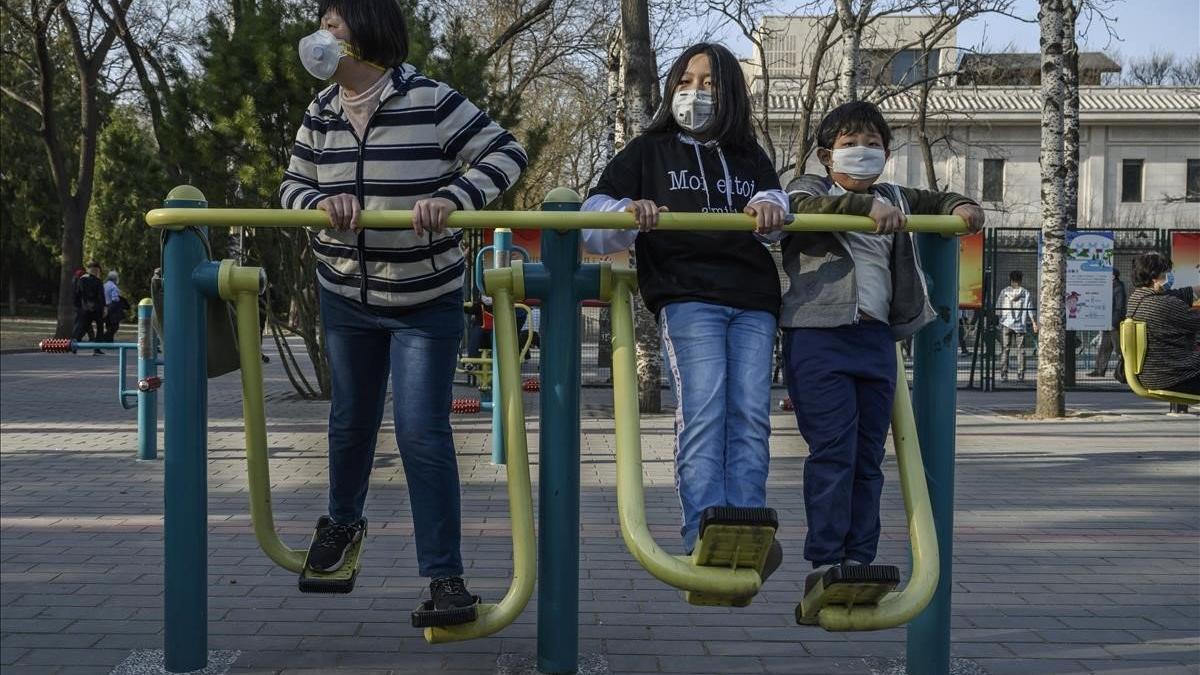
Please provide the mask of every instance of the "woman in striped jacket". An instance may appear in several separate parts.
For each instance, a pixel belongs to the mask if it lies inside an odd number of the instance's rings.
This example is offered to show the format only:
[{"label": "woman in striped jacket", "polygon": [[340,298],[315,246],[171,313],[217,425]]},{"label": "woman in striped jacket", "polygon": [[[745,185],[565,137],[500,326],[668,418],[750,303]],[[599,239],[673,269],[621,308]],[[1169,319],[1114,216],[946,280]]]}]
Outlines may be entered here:
[{"label": "woman in striped jacket", "polygon": [[1200,394],[1200,353],[1197,349],[1197,338],[1200,333],[1200,310],[1191,306],[1200,294],[1200,286],[1173,288],[1172,261],[1166,256],[1155,252],[1136,257],[1133,269],[1135,287],[1128,300],[1128,317],[1146,323],[1147,329],[1146,353],[1139,378],[1146,388],[1174,391],[1190,394]]},{"label": "woman in striped jacket", "polygon": [[[322,0],[319,4],[320,30],[300,42],[300,58],[311,75],[334,83],[320,92],[305,112],[279,194],[284,208],[325,210],[331,226],[311,236],[316,256],[322,319],[332,377],[332,399],[328,433],[330,482],[328,518],[322,518],[307,560],[312,570],[331,571],[343,565],[346,552],[362,535],[365,498],[391,372],[396,439],[408,482],[420,575],[431,578],[431,599],[438,610],[472,607],[474,599],[463,583],[460,547],[460,490],[449,414],[453,378],[462,329],[463,258],[460,232],[445,227],[452,211],[482,209],[515,182],[527,164],[527,155],[514,137],[451,87],[421,75],[408,63],[407,27],[397,0]],[[372,230],[359,227],[358,217],[362,209],[413,210],[413,230]]]}]

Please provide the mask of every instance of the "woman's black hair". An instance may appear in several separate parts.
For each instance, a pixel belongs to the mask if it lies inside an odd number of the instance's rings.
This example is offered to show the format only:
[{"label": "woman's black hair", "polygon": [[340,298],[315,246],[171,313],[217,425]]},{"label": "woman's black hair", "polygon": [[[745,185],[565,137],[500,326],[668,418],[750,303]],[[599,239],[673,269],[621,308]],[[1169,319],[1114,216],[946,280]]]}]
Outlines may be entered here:
[{"label": "woman's black hair", "polygon": [[688,63],[695,55],[706,54],[709,58],[712,75],[714,108],[712,120],[698,131],[688,133],[703,141],[715,140],[723,149],[742,150],[758,147],[751,122],[748,88],[740,65],[735,56],[723,45],[712,43],[698,43],[685,50],[675,61],[667,75],[662,103],[644,132],[676,132],[683,131],[672,114],[671,102],[675,91],[686,71]]},{"label": "woman's black hair", "polygon": [[1018,270],[1014,270],[1010,272],[1009,277],[1010,282],[1014,282],[1021,283],[1023,280],[1023,275],[1022,271]]},{"label": "woman's black hair", "polygon": [[880,135],[885,150],[890,150],[891,130],[877,106],[867,101],[853,101],[836,107],[823,118],[817,129],[816,140],[819,148],[831,149],[839,135],[873,131]]},{"label": "woman's black hair", "polygon": [[332,10],[340,16],[348,29],[351,37],[349,41],[358,58],[385,67],[399,66],[407,59],[409,50],[406,20],[398,0],[319,0],[317,13],[318,21]]},{"label": "woman's black hair", "polygon": [[1134,285],[1138,287],[1147,287],[1152,286],[1154,280],[1162,276],[1172,269],[1172,262],[1169,257],[1158,253],[1146,253],[1135,258],[1133,268]]}]

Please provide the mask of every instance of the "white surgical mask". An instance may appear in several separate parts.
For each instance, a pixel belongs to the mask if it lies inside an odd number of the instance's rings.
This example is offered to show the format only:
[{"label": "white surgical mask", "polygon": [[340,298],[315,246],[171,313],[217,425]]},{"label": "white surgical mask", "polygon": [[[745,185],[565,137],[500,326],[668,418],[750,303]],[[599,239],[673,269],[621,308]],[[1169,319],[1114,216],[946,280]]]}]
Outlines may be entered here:
[{"label": "white surgical mask", "polygon": [[330,31],[321,29],[301,39],[299,43],[299,53],[302,64],[309,73],[318,79],[323,81],[331,78],[335,72],[342,56],[347,55],[343,45]]},{"label": "white surgical mask", "polygon": [[857,180],[863,180],[873,178],[881,174],[887,158],[884,149],[862,146],[855,146],[851,147],[831,150],[832,164],[832,171],[845,174]]},{"label": "white surgical mask", "polygon": [[673,97],[671,105],[673,117],[681,127],[690,131],[696,131],[704,127],[712,120],[714,107],[712,95],[708,91],[692,90],[677,91]]}]

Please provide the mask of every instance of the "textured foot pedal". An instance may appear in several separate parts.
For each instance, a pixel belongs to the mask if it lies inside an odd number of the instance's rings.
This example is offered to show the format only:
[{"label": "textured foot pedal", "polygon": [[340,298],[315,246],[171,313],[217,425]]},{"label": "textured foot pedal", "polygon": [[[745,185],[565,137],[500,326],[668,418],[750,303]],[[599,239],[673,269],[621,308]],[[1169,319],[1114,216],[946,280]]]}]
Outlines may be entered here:
[{"label": "textured foot pedal", "polygon": [[412,613],[411,618],[412,626],[416,628],[441,627],[470,623],[476,619],[480,600],[479,596],[473,596],[475,604],[467,607],[438,610],[434,609],[432,599],[423,601]]},{"label": "textured foot pedal", "polygon": [[[345,594],[353,591],[357,575],[360,568],[360,558],[367,532],[365,518],[362,535],[348,550],[342,565],[336,570],[329,572],[319,572],[309,568],[306,561],[304,568],[299,576],[298,587],[301,592],[310,593]],[[318,530],[328,522],[328,516],[323,516],[318,522]],[[316,536],[314,531],[314,541]]]},{"label": "textured foot pedal", "polygon": [[808,589],[796,611],[796,621],[802,625],[818,625],[820,610],[825,606],[836,605],[849,607],[875,605],[888,594],[895,590],[901,581],[898,567],[890,565],[840,565],[829,569]]},{"label": "textured foot pedal", "polygon": [[[702,513],[699,539],[693,555],[693,563],[700,566],[723,567],[734,569],[753,569],[761,573],[778,528],[778,518],[774,509],[763,507],[738,507],[722,506],[708,508]],[[687,591],[685,595],[688,602],[695,605],[744,607],[750,604],[751,597],[735,598]]]}]

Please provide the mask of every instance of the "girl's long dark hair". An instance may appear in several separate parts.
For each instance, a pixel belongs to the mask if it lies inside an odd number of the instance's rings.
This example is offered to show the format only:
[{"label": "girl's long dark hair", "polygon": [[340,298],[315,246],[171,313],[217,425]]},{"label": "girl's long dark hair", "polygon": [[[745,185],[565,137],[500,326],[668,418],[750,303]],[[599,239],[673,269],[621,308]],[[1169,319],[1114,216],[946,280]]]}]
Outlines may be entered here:
[{"label": "girl's long dark hair", "polygon": [[698,132],[686,131],[701,141],[715,140],[725,150],[743,151],[758,147],[751,122],[748,88],[740,65],[734,55],[722,45],[713,43],[699,43],[686,49],[673,64],[667,76],[662,103],[645,132],[674,132],[685,131],[674,118],[671,108],[672,97],[684,74],[690,59],[699,54],[706,54],[709,59],[712,73],[714,108],[712,121]]}]

